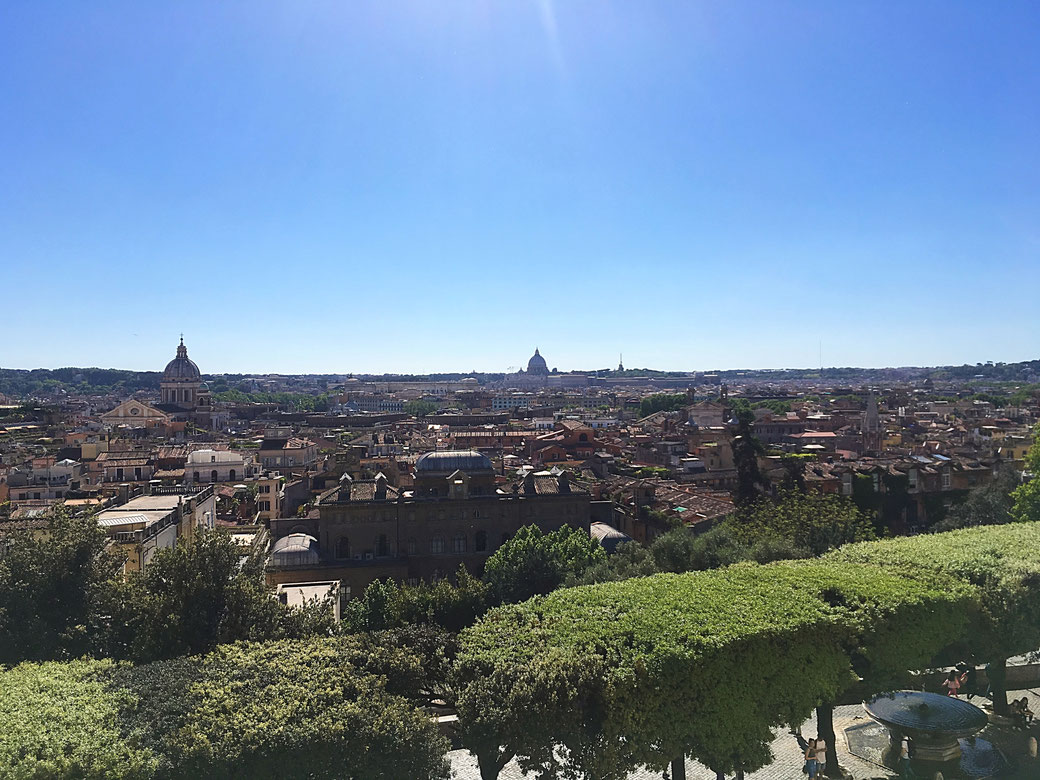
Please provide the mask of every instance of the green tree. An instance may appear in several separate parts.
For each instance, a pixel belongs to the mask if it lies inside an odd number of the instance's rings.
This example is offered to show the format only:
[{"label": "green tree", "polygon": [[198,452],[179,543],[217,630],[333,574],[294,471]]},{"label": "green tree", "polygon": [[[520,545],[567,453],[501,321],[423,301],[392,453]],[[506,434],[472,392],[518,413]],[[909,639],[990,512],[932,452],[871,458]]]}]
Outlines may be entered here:
[{"label": "green tree", "polygon": [[437,404],[433,402],[421,400],[415,400],[404,403],[404,409],[405,413],[420,418],[425,417],[436,412],[439,408]]},{"label": "green tree", "polygon": [[131,633],[123,642],[126,654],[139,661],[154,660],[209,651],[218,644],[246,639],[254,640],[273,639],[283,634],[286,609],[275,600],[263,582],[259,556],[251,556],[242,566],[240,549],[227,532],[200,530],[190,541],[182,539],[175,547],[158,551],[142,573],[132,575],[121,588],[121,614]]},{"label": "green tree", "polygon": [[1025,469],[1030,475],[1030,479],[1015,490],[1013,494],[1014,502],[1010,513],[1015,520],[1021,522],[1027,521],[1034,522],[1040,521],[1040,422],[1033,430],[1033,441],[1025,461]]},{"label": "green tree", "polygon": [[0,663],[16,663],[20,661],[71,658],[98,651],[98,636],[105,625],[113,579],[122,562],[108,552],[106,534],[92,517],[73,517],[59,507],[45,529],[38,532],[27,530],[10,534],[0,542],[6,548],[0,558]]},{"label": "green tree", "polygon": [[737,539],[748,546],[770,539],[787,543],[797,554],[791,557],[817,556],[847,543],[876,539],[871,522],[849,499],[837,495],[815,492],[804,493],[792,490],[780,494],[777,499],[761,499],[752,504],[742,507],[728,525]]},{"label": "green tree", "polygon": [[734,463],[737,473],[737,486],[734,496],[735,502],[739,505],[747,504],[755,501],[761,496],[766,484],[758,465],[758,457],[766,452],[760,441],[754,436],[752,426],[754,417],[750,409],[737,412],[737,425],[732,441]]},{"label": "green tree", "polygon": [[660,411],[671,412],[682,408],[690,403],[690,397],[684,393],[682,394],[654,394],[643,398],[640,404],[640,417],[646,417]]},{"label": "green tree", "polygon": [[981,525],[998,525],[1011,522],[1015,519],[1012,512],[1015,503],[1013,494],[1021,482],[1018,473],[1012,466],[1004,465],[998,472],[993,481],[971,491],[965,500],[951,509],[946,517],[931,529],[936,532],[940,532]]},{"label": "green tree", "polygon": [[535,595],[547,593],[561,586],[569,575],[577,576],[590,566],[604,560],[606,555],[602,546],[585,531],[566,527],[545,534],[534,524],[522,528],[487,560],[483,577],[492,600],[501,603],[521,601]]},{"label": "green tree", "polygon": [[613,553],[608,555],[602,560],[591,565],[579,574],[569,575],[565,583],[567,587],[628,579],[632,577],[649,576],[660,572],[656,562],[649,549],[638,542],[633,541],[619,544]]}]

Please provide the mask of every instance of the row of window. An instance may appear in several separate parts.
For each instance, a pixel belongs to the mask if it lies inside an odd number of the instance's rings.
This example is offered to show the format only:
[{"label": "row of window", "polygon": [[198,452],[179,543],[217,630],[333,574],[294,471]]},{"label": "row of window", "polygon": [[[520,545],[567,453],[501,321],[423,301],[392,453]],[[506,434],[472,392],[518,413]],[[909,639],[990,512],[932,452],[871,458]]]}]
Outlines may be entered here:
[{"label": "row of window", "polygon": [[[218,471],[213,469],[210,473],[210,482],[216,482],[220,481],[218,477]],[[235,481],[237,473],[235,469],[230,469],[228,473],[228,481]],[[200,472],[196,471],[193,474],[193,481],[197,483],[201,482]]]},{"label": "row of window", "polygon": [[[464,554],[468,552],[469,540],[466,534],[459,533],[450,538],[450,551],[448,541],[444,536],[433,536],[429,542],[429,554],[444,554],[449,552],[453,554]],[[335,551],[335,557],[339,559],[348,559],[352,557],[352,548],[348,536],[341,536],[336,540]],[[387,535],[381,533],[377,538],[373,553],[375,557],[388,557],[391,553],[391,547]],[[488,552],[488,537],[486,532],[478,529],[473,538],[473,548],[476,553]],[[406,541],[406,550],[408,555],[419,555],[419,548],[418,541],[413,537]],[[503,544],[508,538],[508,534],[503,534]]]}]

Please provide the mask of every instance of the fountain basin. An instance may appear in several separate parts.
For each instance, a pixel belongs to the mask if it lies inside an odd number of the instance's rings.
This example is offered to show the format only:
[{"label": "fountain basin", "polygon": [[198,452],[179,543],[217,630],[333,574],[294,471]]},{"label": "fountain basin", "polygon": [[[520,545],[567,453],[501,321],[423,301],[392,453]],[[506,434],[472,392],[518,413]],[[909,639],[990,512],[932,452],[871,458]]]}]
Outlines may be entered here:
[{"label": "fountain basin", "polygon": [[949,696],[917,691],[894,691],[875,696],[863,704],[867,715],[888,729],[895,744],[905,735],[912,739],[915,747],[915,760],[943,763],[960,759],[961,753],[959,739],[974,736],[989,723],[986,713],[968,702]]}]

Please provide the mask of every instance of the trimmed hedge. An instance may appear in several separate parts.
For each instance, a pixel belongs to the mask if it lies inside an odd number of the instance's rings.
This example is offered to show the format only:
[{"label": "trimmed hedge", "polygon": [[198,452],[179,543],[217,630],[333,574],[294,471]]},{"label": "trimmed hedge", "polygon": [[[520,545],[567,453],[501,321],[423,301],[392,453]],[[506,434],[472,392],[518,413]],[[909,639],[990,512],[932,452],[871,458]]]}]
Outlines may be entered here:
[{"label": "trimmed hedge", "polygon": [[100,661],[24,664],[0,674],[0,766],[11,768],[13,777],[150,778],[245,777],[377,778],[448,778],[447,745],[430,719],[401,694],[415,689],[424,675],[419,658],[406,652],[357,639],[345,639],[227,645],[207,655],[137,666]]},{"label": "trimmed hedge", "polygon": [[490,764],[515,753],[524,768],[543,769],[563,763],[579,775],[618,779],[640,764],[661,770],[676,755],[691,754],[717,771],[754,768],[768,762],[773,726],[802,720],[819,702],[830,700],[857,680],[856,673],[874,675],[882,686],[911,665],[925,663],[957,631],[965,629],[975,598],[972,590],[945,576],[911,577],[862,565],[813,562],[788,562],[763,566],[744,564],[717,571],[657,576],[558,591],[542,598],[494,610],[464,634],[458,666],[460,719],[468,746]]},{"label": "trimmed hedge", "polygon": [[826,556],[827,561],[868,564],[915,577],[929,575],[950,578],[976,588],[981,612],[976,630],[964,638],[981,656],[1006,657],[1033,650],[1040,646],[1040,523],[1017,523],[1005,525],[969,528],[938,534],[892,539],[874,543],[849,545]]},{"label": "trimmed hedge", "polygon": [[113,689],[108,682],[115,665],[109,661],[76,661],[72,662],[24,663],[0,674],[0,775],[16,778],[113,778],[120,780],[153,776],[158,766],[158,757],[148,749],[133,744],[117,726],[120,712],[134,703],[131,695]]}]

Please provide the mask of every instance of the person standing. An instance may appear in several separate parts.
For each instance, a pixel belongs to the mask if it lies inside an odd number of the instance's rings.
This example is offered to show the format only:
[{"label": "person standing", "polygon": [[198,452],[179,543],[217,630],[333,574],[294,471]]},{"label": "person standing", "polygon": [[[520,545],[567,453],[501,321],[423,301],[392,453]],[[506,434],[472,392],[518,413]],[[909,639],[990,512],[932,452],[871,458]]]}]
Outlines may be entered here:
[{"label": "person standing", "polygon": [[957,697],[963,678],[957,674],[956,670],[949,673],[943,685],[947,690],[947,696]]},{"label": "person standing", "polygon": [[963,691],[969,701],[976,695],[978,695],[978,689],[977,670],[974,664],[963,660],[955,669],[961,676],[960,678],[963,684]]},{"label": "person standing", "polygon": [[818,736],[816,740],[816,750],[817,770],[820,775],[824,774],[827,766],[827,741],[822,737]]},{"label": "person standing", "polygon": [[805,759],[805,767],[810,780],[815,780],[818,773],[819,767],[816,750],[816,739],[809,739],[804,755]]},{"label": "person standing", "polygon": [[910,755],[911,751],[910,739],[907,735],[902,738],[900,749],[900,763],[901,777],[905,780],[914,780],[918,777],[912,768]]}]

